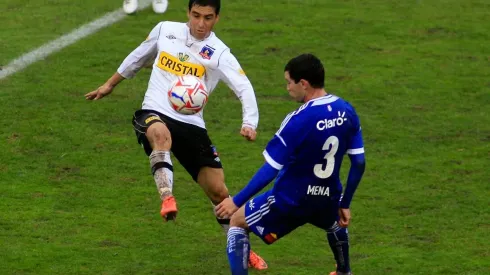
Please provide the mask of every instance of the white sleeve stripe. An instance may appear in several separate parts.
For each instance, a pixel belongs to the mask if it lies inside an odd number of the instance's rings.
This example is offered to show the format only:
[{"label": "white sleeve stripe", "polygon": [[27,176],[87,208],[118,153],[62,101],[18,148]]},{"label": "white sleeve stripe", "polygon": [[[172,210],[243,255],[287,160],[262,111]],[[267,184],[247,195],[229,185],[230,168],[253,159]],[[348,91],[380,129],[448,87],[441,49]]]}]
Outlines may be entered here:
[{"label": "white sleeve stripe", "polygon": [[274,160],[272,158],[265,149],[263,152],[263,155],[266,161],[274,168],[278,170],[281,170],[283,167],[284,166],[278,163]]},{"label": "white sleeve stripe", "polygon": [[349,149],[347,150],[347,154],[354,155],[358,154],[362,154],[366,151],[364,151],[364,147],[360,148],[354,149]]},{"label": "white sleeve stripe", "polygon": [[294,112],[292,112],[288,114],[285,118],[281,124],[280,128],[279,129],[276,134],[280,134],[280,133],[284,128],[287,124],[294,114]]},{"label": "white sleeve stripe", "polygon": [[275,135],[281,140],[281,141],[284,146],[287,147],[287,145],[282,137],[278,134]]}]

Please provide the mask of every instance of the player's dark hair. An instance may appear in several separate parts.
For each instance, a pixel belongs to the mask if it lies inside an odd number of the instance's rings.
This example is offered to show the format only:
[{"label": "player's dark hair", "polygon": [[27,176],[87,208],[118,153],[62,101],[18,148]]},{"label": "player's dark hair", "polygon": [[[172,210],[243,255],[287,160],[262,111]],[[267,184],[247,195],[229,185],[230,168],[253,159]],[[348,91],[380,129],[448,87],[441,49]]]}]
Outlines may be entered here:
[{"label": "player's dark hair", "polygon": [[312,54],[303,54],[291,59],[286,65],[284,71],[289,73],[290,78],[297,84],[301,79],[308,81],[313,88],[324,88],[325,74],[324,68],[321,62],[317,57]]},{"label": "player's dark hair", "polygon": [[194,5],[201,6],[210,6],[214,8],[215,10],[216,15],[219,15],[221,5],[220,0],[189,0],[188,7],[189,12]]}]

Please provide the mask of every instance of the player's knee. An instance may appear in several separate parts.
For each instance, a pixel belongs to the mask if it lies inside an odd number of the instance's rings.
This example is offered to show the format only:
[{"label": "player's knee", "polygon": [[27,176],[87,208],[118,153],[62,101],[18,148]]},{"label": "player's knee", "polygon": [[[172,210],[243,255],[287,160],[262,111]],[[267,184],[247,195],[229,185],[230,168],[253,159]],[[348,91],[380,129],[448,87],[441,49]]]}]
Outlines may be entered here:
[{"label": "player's knee", "polygon": [[[226,187],[223,187],[210,193],[209,195],[212,202],[216,204],[218,204],[222,202],[225,199],[229,197],[229,193]],[[224,184],[222,185],[224,186]]]},{"label": "player's knee", "polygon": [[[152,146],[153,149],[170,149],[171,143],[171,136],[169,131],[165,124],[161,123],[155,123],[151,125],[150,126],[146,133],[147,138]],[[167,147],[169,148],[164,148]]]},{"label": "player's knee", "polygon": [[243,215],[240,215],[239,211],[235,212],[230,219],[230,227],[238,227],[246,229],[248,229],[248,227],[245,220]]}]

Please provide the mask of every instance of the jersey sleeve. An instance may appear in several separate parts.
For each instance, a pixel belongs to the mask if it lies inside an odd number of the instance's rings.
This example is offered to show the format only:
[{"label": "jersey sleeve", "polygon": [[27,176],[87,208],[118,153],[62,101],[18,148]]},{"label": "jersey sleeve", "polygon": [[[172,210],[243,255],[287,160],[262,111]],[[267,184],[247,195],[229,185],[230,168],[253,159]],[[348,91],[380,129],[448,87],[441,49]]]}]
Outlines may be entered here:
[{"label": "jersey sleeve", "polygon": [[236,95],[241,102],[242,106],[243,122],[242,126],[248,126],[254,129],[258,127],[259,115],[258,108],[254,90],[253,89],[252,85],[242,69],[238,61],[228,48],[221,55],[218,62],[218,71],[220,72],[221,78]]},{"label": "jersey sleeve", "polygon": [[162,30],[163,22],[159,22],[152,30],[146,40],[142,42],[139,46],[128,55],[119,67],[117,71],[119,74],[126,78],[130,78],[134,77],[139,70],[147,64],[155,59],[158,53],[157,42]]},{"label": "jersey sleeve", "polygon": [[363,142],[362,131],[360,127],[357,133],[355,133],[348,146],[347,154],[351,155],[364,154],[364,146]]},{"label": "jersey sleeve", "polygon": [[286,116],[279,129],[267,145],[263,153],[265,159],[273,168],[281,170],[291,155],[295,150],[303,141],[309,132],[308,122],[305,115],[298,115],[296,111]]},{"label": "jersey sleeve", "polygon": [[353,134],[347,148],[347,154],[352,155],[364,154],[364,148],[362,132],[359,118],[354,108],[354,107],[349,104],[348,105],[348,111],[350,115],[353,122],[352,121]]}]

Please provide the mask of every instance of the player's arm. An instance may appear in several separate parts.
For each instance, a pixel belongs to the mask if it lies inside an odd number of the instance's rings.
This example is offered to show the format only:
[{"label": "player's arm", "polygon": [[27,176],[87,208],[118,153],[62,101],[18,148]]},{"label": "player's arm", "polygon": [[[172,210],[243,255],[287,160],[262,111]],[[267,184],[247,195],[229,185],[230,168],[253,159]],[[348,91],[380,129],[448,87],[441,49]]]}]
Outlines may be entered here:
[{"label": "player's arm", "polygon": [[241,134],[249,140],[255,140],[255,130],[258,126],[259,116],[258,108],[254,90],[253,89],[252,85],[242,69],[238,61],[228,48],[221,55],[218,62],[218,69],[221,75],[221,78],[235,94],[241,102],[243,118]]},{"label": "player's arm", "polygon": [[146,40],[142,42],[139,46],[128,55],[122,63],[117,70],[117,73],[126,79],[133,78],[140,69],[150,62],[155,60],[158,53],[157,42],[161,33],[162,29],[163,22],[159,22],[152,30]]},{"label": "player's arm", "polygon": [[280,128],[269,142],[266,147],[263,153],[266,162],[257,172],[246,186],[236,195],[232,198],[227,198],[216,207],[216,212],[219,217],[229,217],[274,179],[295,150],[303,141],[311,129],[303,117],[295,116],[296,111],[287,116],[282,123]]},{"label": "player's arm", "polygon": [[234,203],[237,207],[241,207],[242,205],[268,185],[271,181],[275,179],[280,169],[278,169],[266,161],[264,165],[260,168],[252,178],[248,184],[236,195],[232,199]]},{"label": "player's arm", "polygon": [[223,218],[230,217],[251,198],[261,190],[267,186],[277,175],[279,171],[278,167],[275,167],[266,161],[266,162],[255,174],[250,181],[238,194],[231,198],[228,198],[224,200],[215,208],[217,216]]},{"label": "player's arm", "polygon": [[156,58],[158,52],[157,45],[158,37],[159,37],[163,22],[161,22],[154,27],[147,39],[143,42],[127,56],[114,74],[101,86],[97,89],[85,95],[86,99],[91,100],[97,100],[111,93],[116,86],[125,79],[134,77],[139,70],[147,64]]},{"label": "player's arm", "polygon": [[362,177],[365,170],[365,161],[363,140],[362,136],[362,132],[359,127],[359,130],[354,136],[349,145],[347,152],[349,156],[351,165],[350,168],[344,193],[340,204],[340,208],[348,209],[349,207],[355,192],[360,182]]},{"label": "player's arm", "polygon": [[295,117],[295,113],[290,113],[283,122],[273,138],[268,143],[263,153],[266,162],[257,172],[250,181],[245,188],[244,188],[229,201],[221,204],[216,209],[218,214],[225,216],[232,214],[272,181],[287,162],[290,156],[308,133],[308,125],[303,118]]}]

